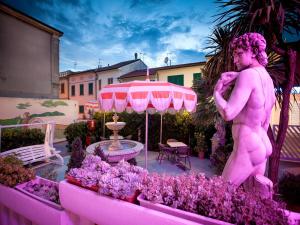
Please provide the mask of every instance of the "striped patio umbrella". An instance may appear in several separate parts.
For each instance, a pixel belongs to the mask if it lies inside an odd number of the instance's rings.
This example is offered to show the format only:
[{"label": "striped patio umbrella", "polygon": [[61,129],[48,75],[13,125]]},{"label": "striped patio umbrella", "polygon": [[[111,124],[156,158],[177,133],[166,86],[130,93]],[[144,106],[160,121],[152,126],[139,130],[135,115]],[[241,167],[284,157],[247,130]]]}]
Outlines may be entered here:
[{"label": "striped patio umbrella", "polygon": [[90,100],[84,104],[85,111],[91,110],[90,109],[95,111],[99,110],[99,102],[96,100]]},{"label": "striped patio umbrella", "polygon": [[[190,88],[185,87],[162,81],[150,81],[148,79],[145,81],[136,81],[107,85],[100,91],[98,96],[100,104],[100,108],[105,111],[110,111],[114,110],[117,112],[128,111],[128,112],[132,111],[141,112],[146,111],[146,120],[145,143],[145,164],[147,169],[147,158],[148,136],[148,113],[160,112],[163,113],[167,111],[178,111],[184,109],[192,113],[195,109],[197,101],[197,94]],[[147,76],[149,73],[147,70]]]}]

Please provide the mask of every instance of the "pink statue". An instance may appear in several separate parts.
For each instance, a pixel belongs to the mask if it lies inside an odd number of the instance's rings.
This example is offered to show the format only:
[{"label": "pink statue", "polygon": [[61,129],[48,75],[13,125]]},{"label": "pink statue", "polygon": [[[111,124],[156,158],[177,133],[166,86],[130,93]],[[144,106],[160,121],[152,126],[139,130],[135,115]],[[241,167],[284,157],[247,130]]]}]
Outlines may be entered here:
[{"label": "pink statue", "polygon": [[[247,33],[234,39],[231,44],[234,60],[237,70],[223,73],[217,83],[214,90],[214,99],[218,110],[224,120],[228,121],[233,120],[232,130],[232,134],[234,142],[234,149],[227,162],[222,174],[225,180],[229,181],[239,186],[249,178],[257,176],[260,177],[264,175],[266,166],[267,159],[272,152],[272,146],[267,135],[272,109],[275,103],[275,95],[274,86],[271,78],[265,68],[268,62],[267,56],[265,52],[266,46],[266,42],[263,36],[257,33]],[[224,99],[223,94],[233,83],[234,88],[228,101]]]}]

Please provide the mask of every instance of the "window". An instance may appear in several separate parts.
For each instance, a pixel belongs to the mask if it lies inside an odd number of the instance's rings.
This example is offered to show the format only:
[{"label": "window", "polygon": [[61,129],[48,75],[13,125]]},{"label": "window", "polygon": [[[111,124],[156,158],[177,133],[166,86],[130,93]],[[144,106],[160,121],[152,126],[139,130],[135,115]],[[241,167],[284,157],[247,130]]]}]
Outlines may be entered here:
[{"label": "window", "polygon": [[84,113],[84,105],[79,105],[79,113]]},{"label": "window", "polygon": [[89,83],[88,86],[88,91],[89,95],[93,95],[93,83]]},{"label": "window", "polygon": [[84,95],[84,84],[80,84],[80,95]]},{"label": "window", "polygon": [[202,75],[201,73],[193,73],[193,81],[200,80]]},{"label": "window", "polygon": [[183,86],[184,86],[184,75],[171,75],[173,76],[168,76],[168,82]]},{"label": "window", "polygon": [[101,90],[101,80],[98,80],[98,89]]},{"label": "window", "polygon": [[65,92],[65,84],[63,83],[61,83],[61,94],[64,94]]},{"label": "window", "polygon": [[108,84],[113,84],[113,78],[108,78]]},{"label": "window", "polygon": [[75,85],[72,85],[71,88],[71,96],[75,96]]}]

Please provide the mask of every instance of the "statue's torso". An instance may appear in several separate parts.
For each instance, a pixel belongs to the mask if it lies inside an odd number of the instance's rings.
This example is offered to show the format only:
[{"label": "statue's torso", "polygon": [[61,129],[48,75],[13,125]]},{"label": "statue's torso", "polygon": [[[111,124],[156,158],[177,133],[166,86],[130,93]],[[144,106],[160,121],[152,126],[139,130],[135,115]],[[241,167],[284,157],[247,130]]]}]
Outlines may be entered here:
[{"label": "statue's torso", "polygon": [[[246,142],[251,139],[249,137],[254,138],[251,140],[256,140],[264,142],[265,152],[261,154],[269,156],[272,151],[272,147],[269,139],[267,135],[267,131],[263,127],[263,123],[269,123],[269,119],[274,103],[275,97],[274,90],[274,86],[272,80],[266,70],[262,67],[257,67],[255,68],[251,68],[253,75],[252,79],[248,82],[253,82],[253,89],[245,106],[239,114],[234,118],[233,123],[232,132],[234,141],[237,142],[242,141]],[[242,149],[238,150],[241,151]]]}]

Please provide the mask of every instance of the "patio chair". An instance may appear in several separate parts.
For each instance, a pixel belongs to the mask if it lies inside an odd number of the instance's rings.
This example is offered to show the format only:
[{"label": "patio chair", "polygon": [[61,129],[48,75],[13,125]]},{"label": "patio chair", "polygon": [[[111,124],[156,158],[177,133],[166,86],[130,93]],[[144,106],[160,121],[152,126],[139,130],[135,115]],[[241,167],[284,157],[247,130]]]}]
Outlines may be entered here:
[{"label": "patio chair", "polygon": [[[176,150],[176,155],[175,153],[176,160],[179,164],[181,163],[181,159],[184,159],[184,166],[189,169],[191,169],[191,163],[189,158],[190,154],[190,149],[187,145],[186,147],[178,147]],[[189,166],[188,168],[187,166],[187,161]]]},{"label": "patio chair", "polygon": [[159,143],[158,146],[159,144],[159,150],[160,150],[159,154],[157,158],[157,161],[158,159],[160,164],[161,162],[164,158],[164,156],[167,156],[168,159],[170,159],[170,156],[174,158],[176,149],[174,148],[168,147],[167,145]]}]

